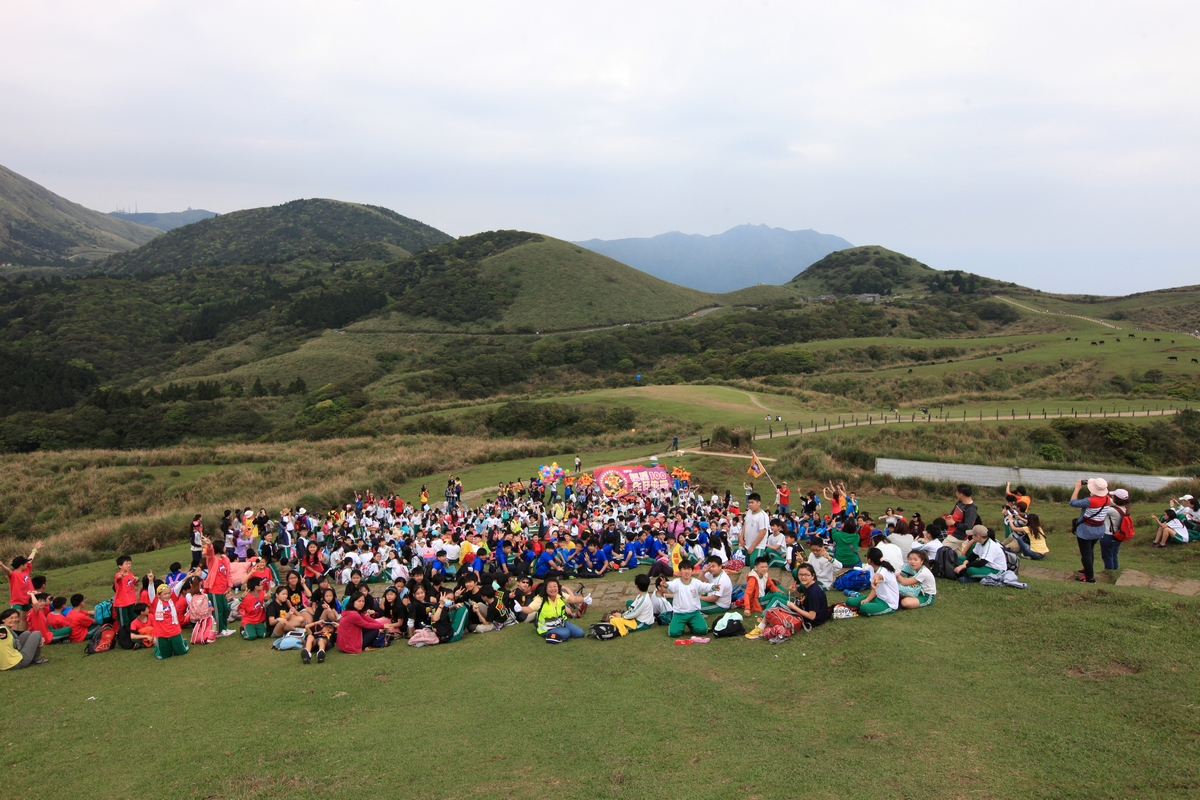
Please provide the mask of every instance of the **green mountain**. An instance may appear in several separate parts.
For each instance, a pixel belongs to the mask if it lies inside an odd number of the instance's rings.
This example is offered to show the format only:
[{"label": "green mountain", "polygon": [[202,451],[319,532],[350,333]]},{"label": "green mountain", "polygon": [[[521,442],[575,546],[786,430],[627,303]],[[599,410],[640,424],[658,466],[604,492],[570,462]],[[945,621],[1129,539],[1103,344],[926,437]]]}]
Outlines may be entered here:
[{"label": "green mountain", "polygon": [[161,231],[94,211],[67,200],[26,178],[0,165],[0,263],[18,266],[69,266],[107,257],[112,254],[131,250],[157,237]]},{"label": "green mountain", "polygon": [[337,253],[370,244],[380,253],[386,252],[393,258],[410,254],[454,239],[441,231],[382,207],[322,199],[294,200],[278,206],[243,210],[200,221],[171,231],[136,251],[112,256],[100,268],[111,274],[174,272],[191,267],[278,263],[305,256],[332,254],[335,260],[352,260],[353,254],[345,258],[337,257]]},{"label": "green mountain", "polygon": [[830,254],[808,267],[785,285],[810,297],[829,294],[839,296],[871,293],[885,295],[923,293],[971,293],[1015,286],[962,271],[939,271],[903,254],[875,245],[869,245],[845,249]]},{"label": "green mountain", "polygon": [[388,266],[388,293],[399,300],[396,308],[407,314],[459,325],[498,325],[515,330],[561,330],[682,317],[704,307],[722,304],[718,296],[671,284],[575,244],[534,233],[515,231],[493,231],[462,238]]},{"label": "green mountain", "polygon": [[199,209],[190,208],[181,212],[156,213],[150,212],[110,212],[109,215],[117,218],[158,229],[162,231],[168,231],[202,220],[218,216],[215,212]]}]

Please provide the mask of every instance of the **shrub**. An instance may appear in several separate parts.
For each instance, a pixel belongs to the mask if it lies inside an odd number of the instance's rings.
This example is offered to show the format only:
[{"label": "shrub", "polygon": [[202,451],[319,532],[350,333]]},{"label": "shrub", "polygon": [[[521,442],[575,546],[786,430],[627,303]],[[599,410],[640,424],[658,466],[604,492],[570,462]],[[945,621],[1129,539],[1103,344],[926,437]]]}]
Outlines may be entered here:
[{"label": "shrub", "polygon": [[1037,452],[1040,457],[1048,461],[1055,462],[1061,462],[1065,460],[1065,454],[1063,449],[1060,445],[1051,443],[1045,443],[1040,446]]}]

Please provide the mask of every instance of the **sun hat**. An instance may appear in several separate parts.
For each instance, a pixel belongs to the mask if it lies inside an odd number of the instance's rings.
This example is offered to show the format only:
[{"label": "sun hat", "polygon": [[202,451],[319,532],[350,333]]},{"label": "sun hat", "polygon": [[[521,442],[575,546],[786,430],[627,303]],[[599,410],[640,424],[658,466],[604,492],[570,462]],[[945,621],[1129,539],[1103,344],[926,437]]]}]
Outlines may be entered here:
[{"label": "sun hat", "polygon": [[1106,479],[1100,478],[1089,478],[1086,483],[1089,494],[1093,496],[1106,496],[1108,493],[1108,485]]},{"label": "sun hat", "polygon": [[1127,490],[1123,489],[1116,489],[1111,492],[1111,496],[1119,500],[1124,501],[1129,500],[1129,494]]},{"label": "sun hat", "polygon": [[988,537],[989,533],[987,527],[983,525],[974,525],[970,530],[970,534],[975,536]]}]

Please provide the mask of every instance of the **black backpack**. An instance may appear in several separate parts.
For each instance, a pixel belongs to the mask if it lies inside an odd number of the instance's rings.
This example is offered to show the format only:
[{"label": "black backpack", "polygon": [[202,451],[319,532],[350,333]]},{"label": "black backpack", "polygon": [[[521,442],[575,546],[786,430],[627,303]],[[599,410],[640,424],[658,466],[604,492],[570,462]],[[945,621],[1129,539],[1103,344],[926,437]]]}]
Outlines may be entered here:
[{"label": "black backpack", "polygon": [[739,636],[743,636],[746,632],[742,621],[737,619],[730,619],[723,628],[714,630],[714,636],[720,638]]},{"label": "black backpack", "polygon": [[931,570],[936,578],[951,579],[957,577],[955,569],[958,565],[958,556],[954,549],[948,546],[944,546],[938,549],[933,562]]},{"label": "black backpack", "polygon": [[616,637],[618,634],[617,628],[613,625],[609,623],[595,623],[590,626],[589,633],[598,640],[610,640]]}]

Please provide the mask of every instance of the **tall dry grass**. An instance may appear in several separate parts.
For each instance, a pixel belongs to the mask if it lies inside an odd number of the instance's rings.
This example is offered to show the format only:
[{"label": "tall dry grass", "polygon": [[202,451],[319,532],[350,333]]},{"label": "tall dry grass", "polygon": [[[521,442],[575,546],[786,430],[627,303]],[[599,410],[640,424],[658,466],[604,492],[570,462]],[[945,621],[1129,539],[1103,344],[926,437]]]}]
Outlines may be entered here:
[{"label": "tall dry grass", "polygon": [[[220,518],[224,508],[265,506],[272,514],[284,507],[305,506],[322,510],[345,500],[353,488],[385,491],[418,477],[477,464],[540,456],[557,450],[543,440],[502,440],[462,437],[394,436],[273,444],[235,444],[200,447],[185,446],[141,451],[93,450],[0,456],[0,558],[7,560],[28,550],[32,541],[45,539],[38,563],[50,567],[89,562],[120,552],[142,552],[184,540],[193,515],[200,512],[210,525]],[[146,471],[150,467],[191,467],[189,474],[173,479]]]}]

